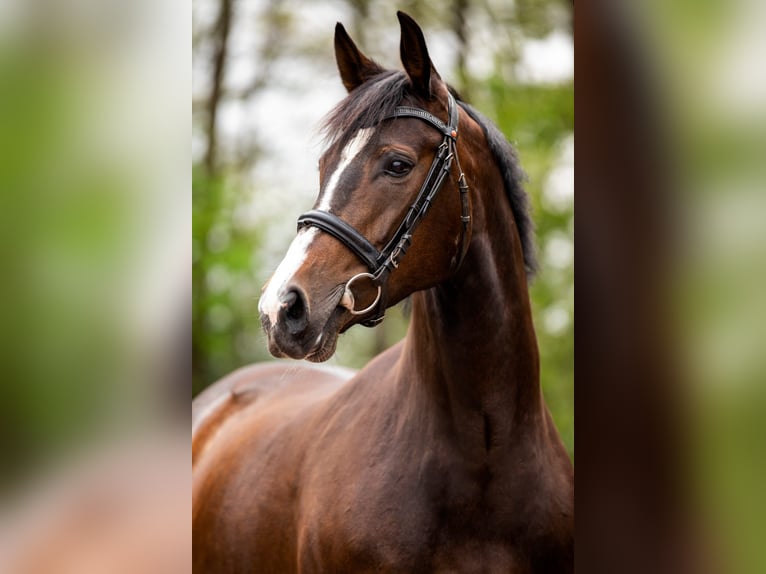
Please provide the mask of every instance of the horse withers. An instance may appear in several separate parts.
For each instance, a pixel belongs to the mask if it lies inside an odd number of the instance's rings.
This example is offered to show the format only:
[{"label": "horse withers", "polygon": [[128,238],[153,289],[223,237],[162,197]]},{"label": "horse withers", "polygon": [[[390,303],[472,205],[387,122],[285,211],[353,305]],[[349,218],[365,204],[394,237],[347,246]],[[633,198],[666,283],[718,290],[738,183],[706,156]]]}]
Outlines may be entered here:
[{"label": "horse withers", "polygon": [[515,153],[500,132],[446,85],[433,67],[421,28],[408,16],[400,12],[402,72],[386,70],[360,52],[339,23],[335,31],[335,57],[348,96],[329,114],[324,126],[329,143],[320,160],[320,190],[314,209],[299,217],[299,232],[263,292],[258,308],[272,355],[321,363],[333,355],[339,334],[357,323],[373,326],[383,319],[386,308],[411,295],[412,317],[406,338],[357,372],[286,361],[248,367],[209,387],[193,406],[193,560],[195,573],[507,572],[512,574],[573,571],[573,469],[541,395],[537,346],[526,280],[534,268],[533,230]]}]

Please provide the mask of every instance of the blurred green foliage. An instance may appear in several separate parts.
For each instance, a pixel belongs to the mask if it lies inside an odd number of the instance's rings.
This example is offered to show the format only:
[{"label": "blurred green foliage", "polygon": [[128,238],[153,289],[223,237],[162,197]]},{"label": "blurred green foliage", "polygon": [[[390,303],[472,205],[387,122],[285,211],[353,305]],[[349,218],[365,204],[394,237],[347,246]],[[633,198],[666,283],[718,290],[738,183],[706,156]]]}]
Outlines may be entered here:
[{"label": "blurred green foliage", "polygon": [[[185,262],[174,253],[178,267],[163,265],[162,281],[151,268],[155,259],[161,259],[169,236],[177,237],[174,217],[188,221],[188,211],[173,201],[179,197],[154,168],[166,162],[167,141],[175,137],[158,117],[171,118],[175,112],[162,109],[162,98],[153,98],[149,113],[137,76],[143,72],[141,57],[125,47],[126,36],[107,45],[93,29],[93,21],[74,14],[65,23],[36,11],[19,10],[16,22],[0,20],[0,264],[3,273],[0,288],[0,444],[0,508],[13,489],[25,486],[31,475],[61,463],[100,442],[124,431],[135,421],[150,416],[147,404],[169,389],[158,373],[180,357],[169,352],[181,331],[169,326],[188,310],[175,288],[187,289]],[[162,301],[163,280],[167,281],[179,306]],[[133,88],[127,97],[125,86]]]},{"label": "blurred green foliage", "polygon": [[257,248],[260,242],[258,228],[244,228],[233,223],[233,214],[237,201],[237,186],[224,176],[208,177],[199,166],[193,173],[193,299],[192,314],[195,390],[247,362],[266,360],[269,356],[259,338],[260,328],[257,311],[258,287],[252,279],[252,270],[259,267]]},{"label": "blurred green foliage", "polygon": [[121,174],[111,167],[95,167],[83,152],[87,147],[84,126],[87,78],[82,69],[66,59],[52,61],[45,52],[0,50],[0,259],[4,274],[1,282],[0,361],[4,371],[0,381],[0,451],[5,454],[0,465],[0,493],[35,467],[76,442],[84,442],[91,427],[108,416],[102,407],[115,390],[104,382],[115,351],[116,336],[109,313],[110,295],[99,290],[109,281],[124,252],[125,224],[129,216]]}]

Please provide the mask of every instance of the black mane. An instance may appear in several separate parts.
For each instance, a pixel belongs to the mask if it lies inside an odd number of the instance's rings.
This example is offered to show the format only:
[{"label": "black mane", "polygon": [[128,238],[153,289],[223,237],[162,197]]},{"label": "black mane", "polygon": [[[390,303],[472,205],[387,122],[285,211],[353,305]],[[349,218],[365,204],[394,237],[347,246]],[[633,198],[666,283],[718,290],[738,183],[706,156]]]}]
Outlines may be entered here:
[{"label": "black mane", "polygon": [[[410,92],[410,83],[405,73],[400,71],[386,71],[376,76],[355,89],[329,113],[322,123],[321,130],[325,137],[325,144],[343,147],[358,130],[374,126],[393,115],[395,109]],[[529,213],[528,197],[523,187],[523,182],[526,177],[519,163],[516,151],[494,124],[462,100],[454,89],[450,88],[460,107],[483,128],[490,149],[502,175],[505,189],[520,238],[527,274],[533,275],[537,267],[535,250],[534,225]]]}]

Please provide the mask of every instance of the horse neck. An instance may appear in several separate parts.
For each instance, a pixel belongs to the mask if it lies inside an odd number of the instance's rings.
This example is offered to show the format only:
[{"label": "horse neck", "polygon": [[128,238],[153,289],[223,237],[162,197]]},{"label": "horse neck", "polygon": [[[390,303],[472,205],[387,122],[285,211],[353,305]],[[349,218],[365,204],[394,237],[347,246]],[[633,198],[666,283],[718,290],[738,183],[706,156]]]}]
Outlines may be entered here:
[{"label": "horse neck", "polygon": [[457,440],[472,452],[489,451],[492,446],[517,441],[546,426],[539,382],[539,356],[532,320],[521,244],[499,173],[484,176],[481,188],[473,188],[473,236],[461,267],[451,279],[431,289],[413,295],[413,312],[403,358],[408,363],[402,371],[417,373],[417,385],[409,387],[410,400],[422,407],[423,400],[437,406],[436,411],[451,419]]}]

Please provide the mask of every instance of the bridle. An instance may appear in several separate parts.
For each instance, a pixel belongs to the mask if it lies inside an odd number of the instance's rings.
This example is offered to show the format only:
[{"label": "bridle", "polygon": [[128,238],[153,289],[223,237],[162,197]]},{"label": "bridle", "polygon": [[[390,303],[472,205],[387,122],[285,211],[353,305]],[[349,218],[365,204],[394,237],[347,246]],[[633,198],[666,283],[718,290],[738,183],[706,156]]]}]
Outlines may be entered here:
[{"label": "bridle", "polygon": [[[405,106],[398,106],[387,119],[407,117],[420,119],[440,131],[444,136],[424,181],[416,198],[391,238],[380,251],[365,237],[352,226],[334,214],[324,210],[311,210],[301,215],[297,222],[298,230],[308,226],[313,226],[333,236],[353,252],[367,265],[369,272],[360,273],[349,279],[345,286],[341,305],[345,307],[354,315],[365,315],[376,309],[375,315],[360,324],[368,327],[375,326],[383,320],[386,307],[386,290],[390,273],[397,267],[409,248],[415,230],[428,211],[436,195],[450,172],[453,160],[457,163],[459,172],[458,185],[461,198],[461,220],[462,226],[458,265],[465,254],[467,233],[471,219],[468,196],[469,190],[457,156],[456,144],[459,115],[458,107],[452,94],[448,94],[449,119],[447,124],[423,109]],[[378,289],[376,299],[367,307],[358,311],[354,307],[354,297],[351,287],[354,282],[368,277]]]},{"label": "bridle", "polygon": [[[367,265],[369,272],[359,273],[347,281],[341,303],[354,315],[365,315],[376,309],[375,315],[360,324],[370,327],[379,324],[384,318],[386,306],[386,291],[388,276],[399,264],[409,248],[414,231],[427,213],[443,183],[451,170],[453,159],[457,162],[459,172],[458,185],[461,198],[461,233],[460,262],[465,253],[467,232],[471,219],[469,211],[468,187],[457,157],[456,145],[459,116],[458,107],[452,95],[448,93],[449,120],[447,124],[423,109],[405,106],[398,106],[387,119],[409,117],[423,120],[441,132],[444,136],[416,198],[391,238],[380,251],[365,237],[352,226],[334,214],[324,210],[311,210],[301,215],[297,221],[298,230],[308,226],[313,226],[332,235],[353,252]],[[351,285],[362,278],[370,278],[378,290],[375,300],[366,308],[359,310],[354,309],[354,297]]]}]

